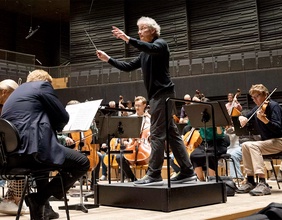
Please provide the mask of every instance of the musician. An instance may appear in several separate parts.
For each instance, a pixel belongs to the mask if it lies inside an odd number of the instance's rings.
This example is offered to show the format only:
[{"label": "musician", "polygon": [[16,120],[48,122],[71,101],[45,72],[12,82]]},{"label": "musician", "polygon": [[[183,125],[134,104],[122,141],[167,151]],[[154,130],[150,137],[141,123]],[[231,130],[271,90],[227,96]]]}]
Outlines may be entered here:
[{"label": "musician", "polygon": [[[141,127],[142,131],[140,132],[143,132],[150,129],[150,116],[147,112],[145,115],[145,110],[147,103],[147,101],[145,97],[141,96],[136,96],[135,99],[134,104],[135,102],[134,108],[135,106],[136,113],[130,116],[136,116],[143,117],[143,119]],[[137,180],[130,167],[130,163],[123,157],[122,158],[122,163],[123,171],[128,179],[133,182]],[[131,145],[133,140],[131,138],[130,141],[124,144],[126,148]],[[117,155],[116,158],[117,162],[119,165],[120,167],[120,155]],[[150,145],[149,140],[147,139],[143,140],[142,140],[146,145]],[[138,141],[139,140],[134,140],[136,141]]]},{"label": "musician", "polygon": [[[217,161],[214,156],[213,134],[213,130],[212,126],[207,128],[200,128],[199,131],[201,137],[203,141],[202,142],[190,155],[190,158],[194,168],[196,174],[197,174],[198,178],[200,181],[204,181],[205,177],[203,172],[203,168],[207,168],[207,160],[206,155],[208,155],[208,176],[215,176],[215,171],[217,168]],[[221,127],[216,127],[216,137],[217,155],[223,154],[227,152],[227,148],[229,145],[229,140],[224,134],[224,127],[220,126]]]},{"label": "musician", "polygon": [[[12,180],[11,181],[7,181],[7,189],[8,189],[4,197],[4,199],[0,204],[0,212],[3,213],[10,214],[12,213],[13,215],[17,213],[18,208],[18,204],[20,200],[22,191],[24,186],[24,180],[20,180],[16,181]],[[1,104],[0,112],[0,116],[1,114],[2,108],[5,102],[12,92],[17,88],[18,88],[18,84],[13,80],[9,79],[7,79],[0,82],[0,106]],[[24,204],[21,214],[27,213],[27,208]],[[1,180],[0,182],[4,182],[5,185],[5,180]]]},{"label": "musician", "polygon": [[[231,166],[231,162],[229,162],[230,175],[232,178],[236,178],[236,174],[236,173],[239,179],[243,180],[244,178],[243,174],[242,174],[240,166],[242,159],[242,155],[241,146],[239,143],[239,138],[234,132],[234,128],[235,127],[231,126],[227,128],[226,129],[226,135],[228,135],[230,140],[230,144],[227,149],[227,153],[230,154],[235,166],[236,171],[235,174],[234,166]],[[234,93],[228,93],[227,97],[228,101],[225,105],[230,116],[233,116],[232,110],[237,109],[236,114],[241,112],[242,111],[242,107],[238,100],[237,99],[237,93],[234,97]]]},{"label": "musician", "polygon": [[[166,134],[166,111],[165,104],[168,97],[175,97],[174,84],[171,80],[169,73],[169,68],[170,52],[167,42],[160,38],[160,31],[161,29],[154,19],[147,17],[141,17],[137,22],[139,36],[140,40],[130,37],[117,27],[113,26],[112,32],[115,37],[121,39],[132,46],[141,51],[139,56],[129,62],[119,61],[111,57],[101,50],[97,50],[96,55],[103,61],[107,62],[117,68],[124,71],[132,71],[141,68],[143,73],[144,83],[147,93],[149,101],[151,117],[151,125],[150,129],[152,150],[147,173],[141,180],[134,182],[134,185],[163,185],[161,173],[164,157]],[[177,176],[171,179],[172,183],[187,181],[196,180],[192,165],[189,158],[180,135],[176,126],[171,117],[169,117],[169,133],[170,146],[178,163],[182,169]],[[172,115],[172,105],[170,102],[168,114]]]},{"label": "musician", "polygon": [[[243,127],[249,122],[247,121],[252,121],[256,127],[257,131],[260,133],[261,139],[260,141],[247,141],[242,144],[242,151],[244,168],[247,175],[247,182],[238,189],[238,193],[248,193],[254,196],[259,196],[271,194],[271,190],[266,182],[264,172],[265,166],[263,158],[263,155],[274,154],[281,152],[282,140],[282,112],[281,108],[278,103],[270,99],[268,101],[269,92],[267,88],[262,84],[256,84],[251,86],[249,93],[256,105],[246,116],[239,116],[239,120],[242,127]],[[259,177],[259,183],[256,185],[254,178],[254,174]]]},{"label": "musician", "polygon": [[237,97],[235,97],[233,93],[228,93],[227,99],[228,97],[228,103],[225,104],[226,107],[229,114],[230,116],[231,114],[231,110],[232,112],[233,108],[235,108],[240,112],[242,111],[242,107],[240,103],[238,102]]},{"label": "musician", "polygon": [[[187,114],[186,114],[184,106],[182,106],[181,109],[179,123],[188,123],[189,120]],[[187,101],[191,100],[191,98],[189,94],[187,94],[184,96],[184,100],[188,100]],[[189,105],[191,103],[189,102],[185,102],[185,105]]]},{"label": "musician", "polygon": [[[51,84],[52,78],[45,70],[34,70],[27,76],[27,82],[18,87],[9,97],[3,106],[2,117],[15,125],[19,132],[21,143],[20,149],[13,155],[9,157],[11,166],[20,167],[25,167],[33,169],[37,169],[54,167],[54,169],[61,169],[64,187],[66,192],[82,176],[86,173],[89,168],[89,160],[82,154],[59,144],[56,135],[56,131],[61,131],[70,118],[64,107],[58,99]],[[44,205],[52,195],[58,199],[63,197],[60,178],[53,178],[50,182],[46,179],[37,181],[37,192],[26,195],[25,200],[30,210],[31,219],[45,219]]]},{"label": "musician", "polygon": [[[7,189],[8,189],[5,195],[4,199],[0,204],[0,212],[3,213],[11,215],[16,215],[18,210],[18,204],[21,198],[22,191],[24,187],[24,180],[9,180],[11,181],[7,181]],[[15,81],[10,79],[7,79],[0,82],[0,93],[2,94],[0,98],[0,102],[3,106],[4,103],[10,95],[18,86],[18,85]],[[50,219],[55,219],[59,218],[59,214],[53,210],[52,206],[50,205],[49,201],[47,201],[44,208],[45,216],[49,218]],[[25,204],[24,203],[21,212],[21,214],[29,213],[29,211]],[[1,110],[0,113],[1,115]]]}]

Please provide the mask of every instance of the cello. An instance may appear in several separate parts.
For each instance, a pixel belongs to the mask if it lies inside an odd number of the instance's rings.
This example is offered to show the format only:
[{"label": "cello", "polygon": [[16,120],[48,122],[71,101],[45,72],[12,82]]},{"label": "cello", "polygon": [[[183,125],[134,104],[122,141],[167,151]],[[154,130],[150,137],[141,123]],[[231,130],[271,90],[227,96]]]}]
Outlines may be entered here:
[{"label": "cello", "polygon": [[[184,135],[183,140],[184,144],[186,148],[186,150],[189,156],[190,156],[191,153],[202,143],[202,139],[198,130],[197,131],[194,127]],[[174,159],[174,163],[178,165],[178,164],[175,157]]]},{"label": "cello", "polygon": [[70,138],[72,138],[75,142],[74,150],[76,150],[86,154],[88,159],[90,163],[90,166],[89,171],[92,171],[97,165],[99,161],[99,157],[97,153],[98,147],[99,149],[99,144],[93,144],[92,142],[92,138],[93,134],[91,129],[88,130],[84,132],[73,132],[69,134]]},{"label": "cello", "polygon": [[151,153],[151,147],[149,141],[150,128],[147,128],[142,131],[140,138],[137,138],[132,141],[127,147],[126,145],[126,150],[131,150],[134,152],[131,154],[125,154],[124,156],[127,161],[132,165],[144,165],[148,164],[150,155]]},{"label": "cello", "polygon": [[[110,151],[119,151],[120,149],[120,139],[116,138],[112,138],[110,142]],[[111,157],[110,160],[110,166],[115,169],[116,169],[120,166],[119,165],[116,159],[116,155],[111,154],[110,157]],[[103,160],[104,164],[107,166],[109,166],[108,159],[109,155],[107,154],[106,154]]]}]

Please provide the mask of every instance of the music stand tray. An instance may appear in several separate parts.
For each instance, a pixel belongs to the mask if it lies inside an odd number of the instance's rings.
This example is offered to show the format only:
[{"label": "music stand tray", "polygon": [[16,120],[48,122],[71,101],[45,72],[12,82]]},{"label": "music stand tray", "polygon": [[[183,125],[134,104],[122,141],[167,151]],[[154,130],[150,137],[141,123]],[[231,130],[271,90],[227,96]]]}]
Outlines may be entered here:
[{"label": "music stand tray", "polygon": [[[197,128],[204,127],[205,123],[203,120],[203,114],[207,114],[209,118],[210,119],[206,121],[206,127],[211,127],[213,126],[212,121],[212,108],[211,106],[204,103],[191,103],[193,104],[185,105],[184,107],[185,111],[189,118],[189,120],[192,126]],[[219,126],[226,126],[231,125],[231,120],[224,103],[222,102],[208,102],[213,105],[214,111],[214,122],[216,127]]]}]

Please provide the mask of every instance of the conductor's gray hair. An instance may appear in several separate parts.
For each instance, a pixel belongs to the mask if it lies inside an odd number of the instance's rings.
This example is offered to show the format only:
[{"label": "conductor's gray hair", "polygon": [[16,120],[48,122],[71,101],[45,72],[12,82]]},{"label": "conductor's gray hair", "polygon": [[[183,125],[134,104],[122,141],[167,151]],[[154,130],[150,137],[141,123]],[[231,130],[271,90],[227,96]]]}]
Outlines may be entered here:
[{"label": "conductor's gray hair", "polygon": [[149,17],[142,16],[142,17],[138,19],[137,23],[138,27],[140,24],[145,24],[149,27],[155,30],[156,31],[156,35],[159,37],[161,33],[161,28],[154,19],[153,19]]}]

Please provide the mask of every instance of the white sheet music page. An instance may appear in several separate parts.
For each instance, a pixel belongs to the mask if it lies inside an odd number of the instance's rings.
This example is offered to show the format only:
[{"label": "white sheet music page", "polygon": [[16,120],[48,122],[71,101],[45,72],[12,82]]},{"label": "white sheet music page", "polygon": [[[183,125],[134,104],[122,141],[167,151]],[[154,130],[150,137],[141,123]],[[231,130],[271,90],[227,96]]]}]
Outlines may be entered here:
[{"label": "white sheet music page", "polygon": [[86,131],[89,129],[95,116],[102,101],[102,99],[98,100],[92,101],[88,101],[83,103],[76,104],[66,106],[66,110],[69,114],[70,118],[68,123],[65,126],[62,132],[65,133],[75,132]]}]

